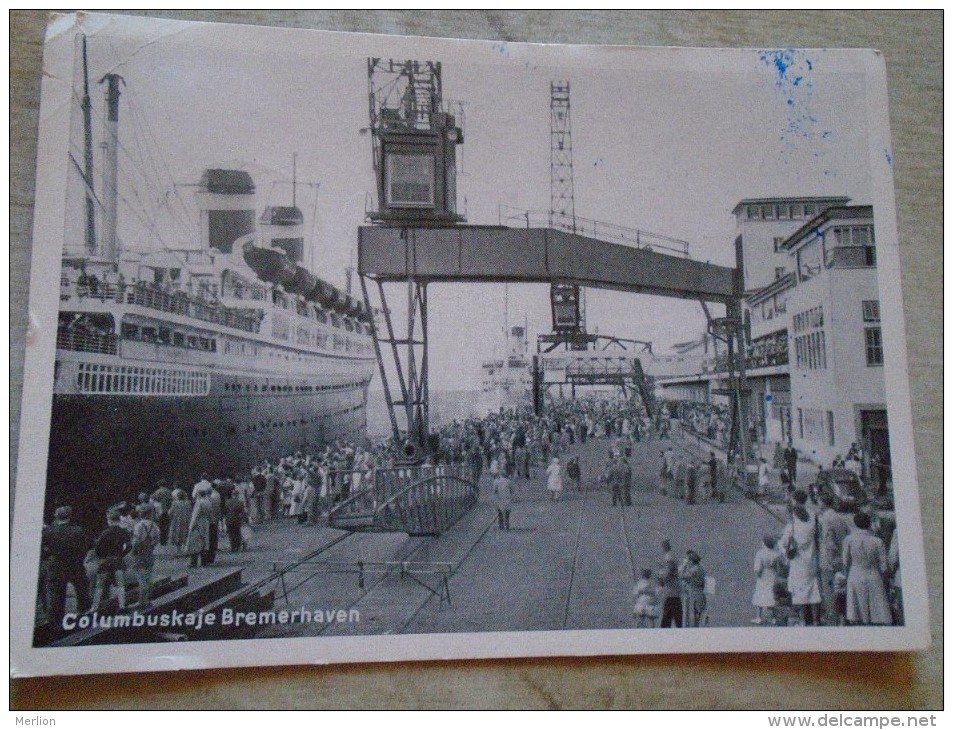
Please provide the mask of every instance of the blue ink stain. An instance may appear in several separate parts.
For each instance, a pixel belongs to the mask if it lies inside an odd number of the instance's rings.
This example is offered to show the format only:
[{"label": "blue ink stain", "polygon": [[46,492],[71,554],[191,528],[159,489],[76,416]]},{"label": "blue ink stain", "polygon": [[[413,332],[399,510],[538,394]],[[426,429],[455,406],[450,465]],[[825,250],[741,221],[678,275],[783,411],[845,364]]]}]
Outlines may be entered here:
[{"label": "blue ink stain", "polygon": [[808,68],[809,71],[814,69],[811,61],[808,59],[806,59],[806,64]]},{"label": "blue ink stain", "polygon": [[884,149],[884,153],[886,161],[889,166],[892,166],[892,156],[889,151],[890,150]]},{"label": "blue ink stain", "polygon": [[831,131],[826,131],[821,134],[821,138],[824,139],[828,139],[831,135]]},{"label": "blue ink stain", "polygon": [[794,106],[795,102],[794,99],[790,98],[787,100],[787,104],[790,106]]},{"label": "blue ink stain", "polygon": [[803,76],[798,76],[792,81],[792,85],[796,87],[797,86],[799,86],[803,79]]},{"label": "blue ink stain", "polygon": [[600,165],[604,164],[604,162],[603,158],[596,159],[598,160],[593,161],[593,166],[596,167]]},{"label": "blue ink stain", "polygon": [[767,394],[764,396],[764,400],[769,403],[773,401],[773,395],[771,394]]}]

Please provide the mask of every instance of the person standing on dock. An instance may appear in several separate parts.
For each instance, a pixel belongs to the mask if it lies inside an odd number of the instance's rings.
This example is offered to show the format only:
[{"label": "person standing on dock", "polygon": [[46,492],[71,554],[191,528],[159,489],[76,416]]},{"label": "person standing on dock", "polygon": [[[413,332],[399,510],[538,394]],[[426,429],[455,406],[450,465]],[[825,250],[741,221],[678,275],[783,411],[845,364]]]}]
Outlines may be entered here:
[{"label": "person standing on dock", "polygon": [[180,489],[174,489],[172,493],[173,500],[170,509],[170,523],[168,539],[168,543],[175,547],[177,553],[181,553],[187,541],[188,537],[192,506],[185,492]]},{"label": "person standing on dock", "polygon": [[234,491],[225,502],[223,506],[224,520],[229,540],[230,548],[232,552],[238,552],[242,550],[242,544],[241,527],[246,521],[247,515],[243,500]]},{"label": "person standing on dock", "polygon": [[42,549],[48,565],[47,578],[49,589],[49,614],[50,624],[55,627],[60,627],[65,610],[67,584],[72,583],[77,597],[77,614],[85,613],[90,603],[87,577],[83,562],[90,543],[83,528],[71,522],[72,510],[70,506],[60,506],[55,511],[53,524],[43,530]]},{"label": "person standing on dock", "polygon": [[662,543],[663,555],[658,574],[660,586],[661,616],[659,627],[664,628],[681,628],[683,610],[679,577],[678,562],[673,553],[670,541],[666,539]]},{"label": "person standing on dock", "polygon": [[99,562],[96,572],[96,581],[91,611],[97,611],[102,600],[109,598],[111,587],[115,581],[118,595],[118,606],[121,611],[125,608],[125,556],[130,552],[130,534],[120,525],[121,515],[118,510],[112,509],[107,514],[107,527],[97,538],[95,552]]},{"label": "person standing on dock", "polygon": [[547,469],[547,489],[550,494],[551,501],[556,502],[559,500],[563,487],[562,470],[562,466],[557,455],[553,457]]},{"label": "person standing on dock", "polygon": [[484,465],[483,460],[483,454],[479,444],[475,442],[468,451],[467,460],[473,474],[475,484],[479,485],[482,475]]},{"label": "person standing on dock", "polygon": [[833,496],[827,492],[820,495],[821,511],[816,515],[819,531],[819,552],[818,559],[819,585],[821,596],[821,619],[827,625],[838,625],[838,614],[835,603],[835,591],[834,586],[836,574],[845,570],[842,559],[844,541],[851,531],[851,526],[846,517],[835,511]]},{"label": "person standing on dock", "polygon": [[510,531],[510,520],[513,498],[513,485],[510,476],[510,471],[506,470],[498,474],[493,481],[493,486],[498,516],[498,525],[500,530]]},{"label": "person standing on dock", "polygon": [[160,530],[160,545],[167,545],[171,517],[170,512],[172,504],[172,492],[164,481],[160,481],[156,490],[152,493],[151,498],[152,502],[158,506],[158,510],[155,515],[158,526]]},{"label": "person standing on dock", "polygon": [[758,481],[758,497],[764,497],[768,495],[768,491],[770,484],[769,469],[765,459],[761,458],[758,467],[757,477]]},{"label": "person standing on dock", "polygon": [[786,469],[792,484],[792,485],[796,484],[797,476],[797,470],[798,454],[796,449],[789,442],[789,444],[783,453]]},{"label": "person standing on dock", "polygon": [[712,501],[724,502],[724,496],[719,490],[719,464],[714,451],[709,451],[709,458],[706,463],[708,470],[709,496]]},{"label": "person standing on dock", "polygon": [[582,490],[580,465],[578,456],[572,456],[569,460],[566,466],[566,473],[572,487],[581,492]]},{"label": "person standing on dock", "polygon": [[188,531],[186,550],[191,557],[191,567],[196,568],[208,564],[209,552],[209,535],[212,516],[212,508],[208,498],[211,487],[199,492],[194,505]]},{"label": "person standing on dock", "polygon": [[222,511],[223,497],[221,492],[224,488],[221,482],[217,480],[215,484],[209,491],[207,496],[210,506],[211,516],[211,520],[209,528],[209,539],[208,552],[206,560],[206,564],[214,564],[216,559],[218,549],[219,537],[219,527],[222,515]]},{"label": "person standing on dock", "polygon": [[681,456],[676,456],[674,464],[673,489],[673,495],[678,499],[684,499],[686,494],[687,464],[685,458]]},{"label": "person standing on dock", "polygon": [[193,486],[192,495],[193,504],[198,498],[200,492],[207,489],[211,489],[212,485],[208,474],[203,472],[199,481]]},{"label": "person standing on dock", "polygon": [[250,515],[250,519],[253,524],[260,524],[264,522],[268,513],[267,495],[268,481],[261,468],[255,467],[252,471],[252,497]]},{"label": "person standing on dock", "polygon": [[701,564],[701,556],[693,550],[688,550],[685,559],[679,567],[679,574],[682,590],[682,599],[684,614],[684,626],[691,628],[696,628],[703,625],[703,620],[706,614],[707,603],[705,591],[706,574]]},{"label": "person standing on dock", "polygon": [[688,464],[686,471],[685,482],[686,486],[685,493],[685,502],[689,505],[694,505],[696,501],[696,496],[698,477],[698,468],[695,459],[691,459]]},{"label": "person standing on dock", "polygon": [[623,487],[623,496],[625,500],[625,506],[633,506],[632,494],[633,480],[633,474],[631,466],[626,458],[622,458],[621,460]]},{"label": "person standing on dock", "polygon": [[142,609],[149,607],[151,602],[151,589],[153,572],[155,560],[155,549],[160,544],[161,532],[158,526],[152,519],[153,515],[152,509],[147,505],[138,505],[137,510],[137,521],[133,531],[131,547],[131,570],[138,583],[138,601],[135,607]]}]

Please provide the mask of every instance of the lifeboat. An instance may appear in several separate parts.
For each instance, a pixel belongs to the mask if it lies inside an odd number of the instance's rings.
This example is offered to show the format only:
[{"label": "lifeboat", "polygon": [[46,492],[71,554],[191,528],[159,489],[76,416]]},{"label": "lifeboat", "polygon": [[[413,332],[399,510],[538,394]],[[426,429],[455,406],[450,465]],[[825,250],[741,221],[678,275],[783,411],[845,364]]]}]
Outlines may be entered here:
[{"label": "lifeboat", "polygon": [[253,242],[246,242],[243,247],[243,254],[245,262],[251,267],[262,280],[284,286],[293,280],[298,268],[286,255],[283,251],[272,249],[267,249],[255,246]]},{"label": "lifeboat", "polygon": [[293,277],[283,286],[287,291],[305,296],[311,293],[317,287],[318,279],[313,274],[306,269],[300,266],[296,266]]}]

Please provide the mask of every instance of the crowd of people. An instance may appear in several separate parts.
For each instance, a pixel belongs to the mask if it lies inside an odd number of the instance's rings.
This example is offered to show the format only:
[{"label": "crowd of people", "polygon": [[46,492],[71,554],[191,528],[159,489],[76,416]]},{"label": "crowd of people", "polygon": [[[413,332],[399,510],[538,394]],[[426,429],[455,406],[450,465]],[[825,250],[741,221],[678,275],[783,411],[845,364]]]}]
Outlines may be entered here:
[{"label": "crowd of people", "polygon": [[672,496],[692,505],[701,500],[724,502],[729,489],[740,490],[736,473],[729,476],[727,464],[718,458],[713,450],[704,459],[675,449],[670,446],[660,453],[661,466],[659,483],[661,494]]},{"label": "crowd of people", "polygon": [[807,508],[808,494],[802,490],[794,490],[789,507],[789,519],[781,535],[766,535],[754,558],[755,583],[752,601],[757,613],[751,622],[761,625],[841,626],[846,625],[890,625],[903,623],[903,608],[897,530],[892,522],[861,510],[849,515],[835,511],[833,498],[828,494],[820,494],[820,510],[812,514]]},{"label": "crowd of people", "polygon": [[144,491],[105,510],[105,528],[95,536],[74,521],[71,505],[57,506],[50,524],[43,527],[40,601],[51,626],[59,626],[68,606],[68,586],[72,585],[77,613],[94,612],[109,606],[123,611],[127,606],[127,578],[131,578],[138,601],[129,608],[148,608],[150,602],[156,556],[161,547],[167,555],[184,559],[193,568],[216,564],[221,538],[227,538],[230,551],[237,553],[248,548],[255,526],[271,520],[286,519],[315,524],[333,503],[362,488],[363,481],[372,479],[373,468],[394,462],[396,451],[386,442],[373,447],[340,440],[331,441],[318,455],[295,454],[273,461],[267,461],[245,472],[214,479],[204,472],[194,485],[159,482],[151,493]]},{"label": "crowd of people", "polygon": [[715,592],[715,579],[705,573],[700,554],[689,548],[681,560],[676,557],[669,539],[662,541],[662,555],[658,569],[645,568],[641,572],[641,576],[633,588],[633,612],[637,628],[697,628],[708,624],[708,596]]},{"label": "crowd of people", "polygon": [[[136,591],[137,607],[148,607],[157,551],[194,568],[215,564],[224,538],[233,553],[248,549],[256,527],[272,520],[318,525],[335,504],[376,483],[376,472],[406,463],[408,445],[386,440],[358,443],[337,439],[315,454],[297,453],[258,464],[246,472],[213,478],[205,473],[193,484],[163,483],[107,510],[105,528],[95,539],[73,521],[71,508],[61,505],[44,531],[41,601],[52,626],[60,623],[68,604],[67,585],[73,585],[77,612],[101,610],[108,600],[111,607],[126,608],[127,578]],[[630,463],[634,442],[670,438],[669,409],[650,417],[640,402],[591,398],[553,401],[543,417],[521,408],[446,423],[430,435],[425,464],[468,464],[479,482],[487,472],[500,530],[510,531],[517,479],[542,478],[550,499],[557,502],[566,488],[580,491],[597,480],[609,489],[612,506],[632,506],[633,473]],[[766,536],[754,559],[755,624],[879,624],[896,622],[902,614],[896,534],[871,523],[870,514],[859,513],[850,520],[834,510],[826,495],[816,516],[806,509],[807,493],[795,489],[791,478],[790,520],[781,535]],[[714,581],[706,576],[699,553],[691,549],[678,561],[666,540],[659,569],[644,569],[633,590],[637,626],[700,626],[706,618],[706,596]],[[660,452],[659,492],[692,504],[705,500],[724,501],[737,479],[712,450],[706,457],[669,446]],[[690,405],[679,410],[677,417],[708,433],[721,434],[727,415],[714,406]],[[574,447],[596,437],[609,440],[606,465],[599,475],[584,475]]]},{"label": "crowd of people", "polygon": [[728,408],[724,405],[709,403],[684,401],[677,404],[676,411],[682,430],[695,434],[714,442],[723,448],[727,448],[729,444],[731,425],[731,416]]}]

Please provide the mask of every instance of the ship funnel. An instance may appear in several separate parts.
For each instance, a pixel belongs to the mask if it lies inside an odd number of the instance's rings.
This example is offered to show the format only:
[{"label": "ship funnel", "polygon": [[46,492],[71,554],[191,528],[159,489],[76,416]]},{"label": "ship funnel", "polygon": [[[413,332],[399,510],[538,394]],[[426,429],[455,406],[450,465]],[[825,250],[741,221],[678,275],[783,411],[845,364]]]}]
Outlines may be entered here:
[{"label": "ship funnel", "polygon": [[284,250],[288,257],[295,262],[300,264],[303,260],[304,248],[304,217],[300,209],[296,206],[268,206],[263,212],[259,220],[263,240],[267,246]]},{"label": "ship funnel", "polygon": [[231,253],[237,240],[255,232],[255,185],[249,173],[241,170],[219,169],[206,169],[203,174],[196,195],[200,216],[200,226],[204,250],[215,249],[224,253]]}]

